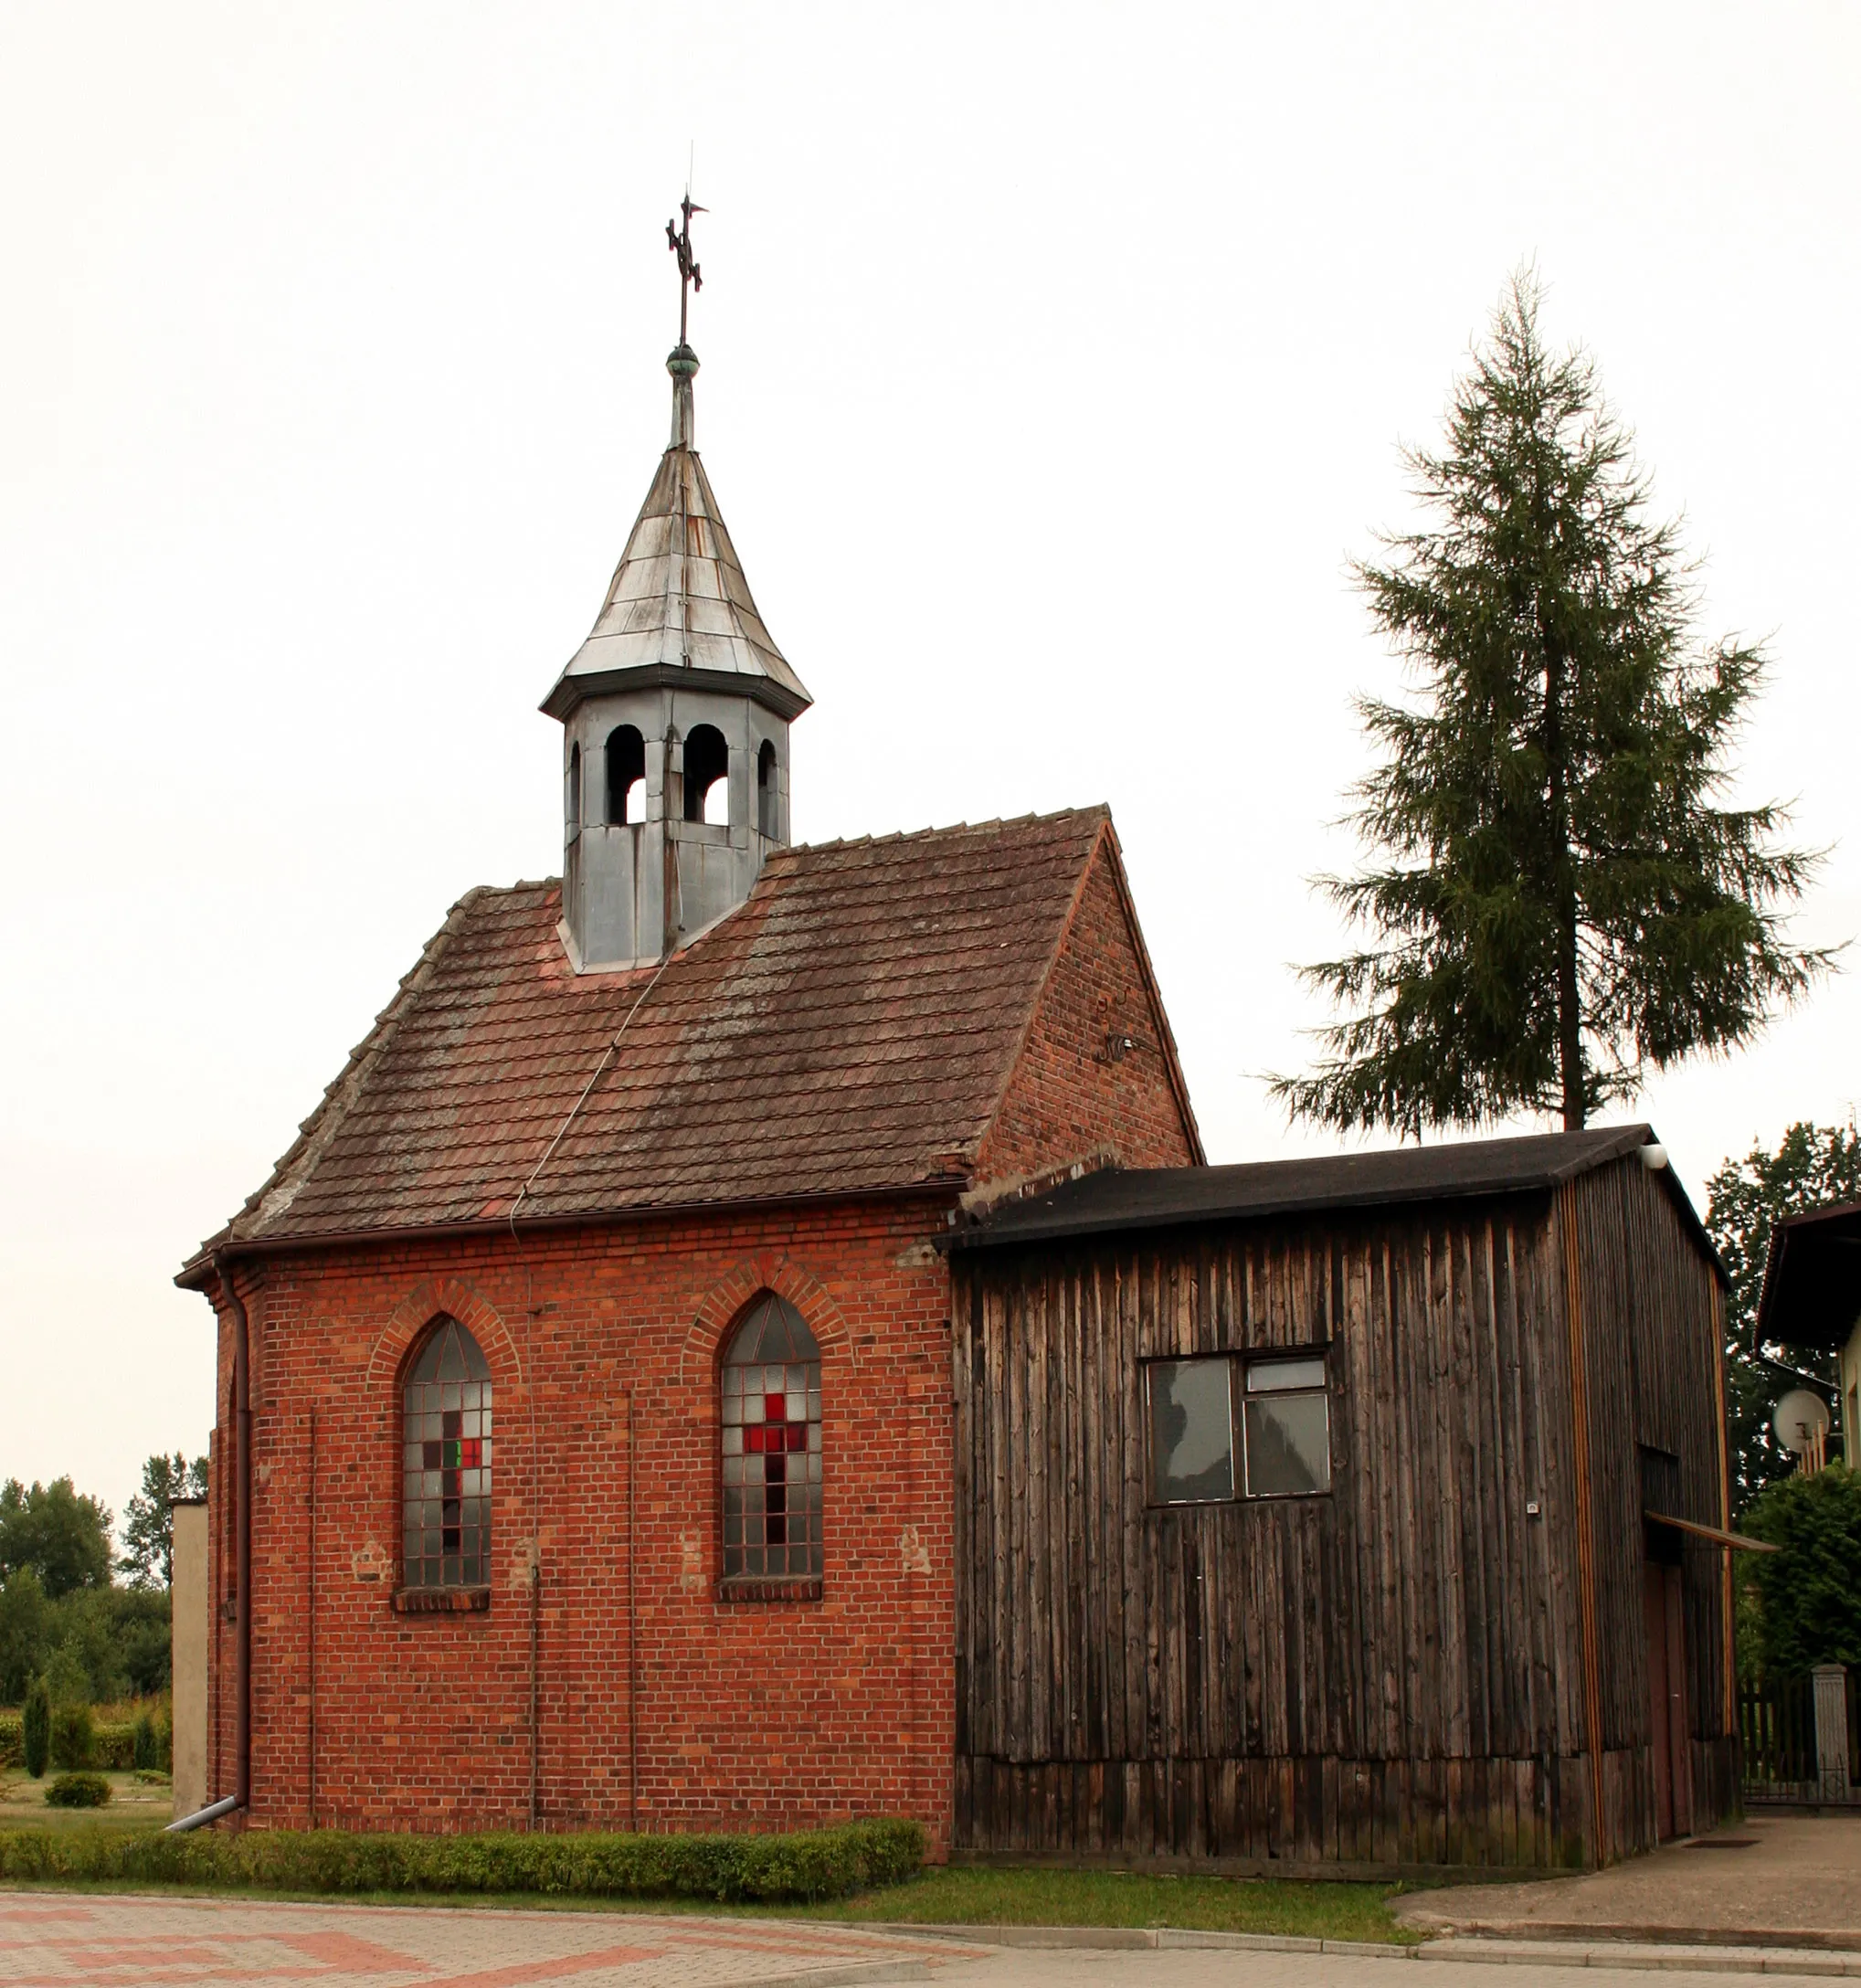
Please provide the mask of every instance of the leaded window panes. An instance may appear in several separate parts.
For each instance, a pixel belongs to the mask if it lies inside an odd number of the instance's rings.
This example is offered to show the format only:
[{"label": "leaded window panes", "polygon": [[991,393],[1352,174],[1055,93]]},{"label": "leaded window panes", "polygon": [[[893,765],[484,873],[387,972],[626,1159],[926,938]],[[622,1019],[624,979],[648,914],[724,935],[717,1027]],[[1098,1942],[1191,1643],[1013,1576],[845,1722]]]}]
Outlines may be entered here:
[{"label": "leaded window panes", "polygon": [[449,1317],[433,1328],[408,1378],[404,1391],[403,1580],[407,1588],[483,1587],[491,1581],[492,1385],[486,1359],[469,1330]]},{"label": "leaded window panes", "polygon": [[730,1341],[722,1371],[723,1566],[728,1577],[819,1578],[823,1569],[820,1365],[818,1343],[796,1308],[771,1293],[757,1300]]}]

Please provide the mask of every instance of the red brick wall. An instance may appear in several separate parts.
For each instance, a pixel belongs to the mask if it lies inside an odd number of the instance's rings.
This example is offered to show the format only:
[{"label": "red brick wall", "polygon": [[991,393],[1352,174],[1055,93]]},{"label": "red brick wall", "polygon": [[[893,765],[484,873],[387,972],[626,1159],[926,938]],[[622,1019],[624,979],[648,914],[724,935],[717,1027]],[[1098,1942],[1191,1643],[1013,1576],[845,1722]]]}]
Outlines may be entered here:
[{"label": "red brick wall", "polygon": [[[1109,1147],[1126,1167],[1190,1164],[1200,1158],[1192,1124],[1171,1082],[1167,1022],[1152,991],[1117,875],[1116,846],[1106,838],[1099,844],[1052,972],[1041,996],[1031,1031],[982,1151],[978,1179],[1004,1179]],[[1137,1046],[1115,1060],[1106,1051],[1108,1036],[1130,1036]]]},{"label": "red brick wall", "polygon": [[[628,1401],[637,1427],[636,1592],[640,1641],[638,1821],[642,1828],[795,1826],[870,1813],[916,1814],[947,1842],[953,1725],[949,1340],[947,1274],[923,1242],[944,1224],[943,1204],[920,1200],[762,1219],[718,1218],[271,1260],[247,1295],[254,1332],[253,1822],[301,1825],[310,1819],[312,1709],[316,1822],[450,1828],[523,1825],[529,1793],[530,1539],[541,1543],[539,1792],[545,1826],[628,1826],[627,1574]],[[719,1602],[716,1360],[730,1322],[762,1287],[782,1291],[805,1315],[822,1345],[825,1597],[812,1605]],[[484,1348],[494,1383],[493,1597],[487,1615],[397,1616],[399,1382],[407,1352],[439,1310],[463,1317]],[[234,1626],[219,1621],[216,1643],[216,1792],[233,1787]],[[311,1414],[316,1414],[315,1560],[311,1560]],[[222,1469],[215,1485],[216,1542],[228,1540]],[[230,1384],[230,1327],[221,1321],[221,1402]],[[222,1552],[219,1593],[232,1591],[230,1552]]]}]

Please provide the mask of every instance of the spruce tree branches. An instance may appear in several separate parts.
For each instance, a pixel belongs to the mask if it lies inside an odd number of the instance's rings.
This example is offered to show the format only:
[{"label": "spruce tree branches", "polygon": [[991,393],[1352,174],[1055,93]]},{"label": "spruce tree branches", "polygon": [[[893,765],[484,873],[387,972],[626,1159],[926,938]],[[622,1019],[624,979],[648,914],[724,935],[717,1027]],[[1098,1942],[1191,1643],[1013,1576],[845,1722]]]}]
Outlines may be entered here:
[{"label": "spruce tree branches", "polygon": [[1317,882],[1367,945],[1301,973],[1338,1009],[1313,1072],[1272,1084],[1293,1116],[1355,1130],[1472,1125],[1527,1111],[1559,1114],[1571,1126],[1687,1055],[1732,1052],[1828,970],[1831,955],[1791,945],[1782,920],[1814,876],[1820,855],[1776,844],[1788,817],[1778,805],[1726,806],[1730,747],[1766,673],[1762,647],[1731,639],[1696,648],[1697,588],[1675,523],[1652,520],[1650,486],[1583,354],[1551,354],[1539,335],[1535,279],[1519,273],[1452,397],[1442,449],[1404,452],[1423,524],[1380,538],[1381,556],[1353,563],[1352,576],[1405,678],[1401,698],[1361,697],[1355,706],[1376,756],[1351,793],[1351,821],[1374,862],[1352,876]]}]

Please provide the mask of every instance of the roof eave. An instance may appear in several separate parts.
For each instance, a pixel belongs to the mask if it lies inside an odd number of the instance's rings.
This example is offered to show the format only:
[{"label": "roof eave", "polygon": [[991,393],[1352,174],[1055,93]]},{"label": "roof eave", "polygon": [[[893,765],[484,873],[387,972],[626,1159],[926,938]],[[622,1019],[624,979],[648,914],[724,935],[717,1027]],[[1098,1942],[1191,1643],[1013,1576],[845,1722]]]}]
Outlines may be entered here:
[{"label": "roof eave", "polygon": [[799,1194],[630,1206],[509,1219],[505,1216],[314,1232],[285,1233],[239,1239],[225,1232],[200,1247],[172,1280],[178,1288],[203,1292],[217,1275],[216,1257],[232,1262],[369,1246],[401,1247],[412,1243],[497,1235],[510,1236],[687,1219],[707,1215],[735,1215],[795,1208],[908,1200],[946,1199],[953,1204],[971,1182],[968,1172],[865,1188],[843,1188]]},{"label": "roof eave", "polygon": [[588,698],[632,690],[665,688],[714,692],[750,698],[788,723],[811,707],[812,699],[803,689],[798,693],[767,676],[661,663],[576,673],[566,669],[538,709],[563,723]]}]

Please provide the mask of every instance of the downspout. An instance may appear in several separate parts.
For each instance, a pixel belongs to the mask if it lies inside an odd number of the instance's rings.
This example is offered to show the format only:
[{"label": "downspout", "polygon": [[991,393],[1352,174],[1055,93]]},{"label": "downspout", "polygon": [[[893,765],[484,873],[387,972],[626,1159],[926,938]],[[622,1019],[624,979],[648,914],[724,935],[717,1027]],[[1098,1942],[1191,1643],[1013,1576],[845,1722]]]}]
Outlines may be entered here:
[{"label": "downspout", "polygon": [[214,1263],[235,1326],[234,1361],[236,1565],[236,1744],[235,1792],[169,1824],[166,1833],[185,1833],[249,1806],[251,1721],[250,1674],[251,1570],[251,1412],[249,1380],[249,1317],[224,1254],[215,1254]]}]

